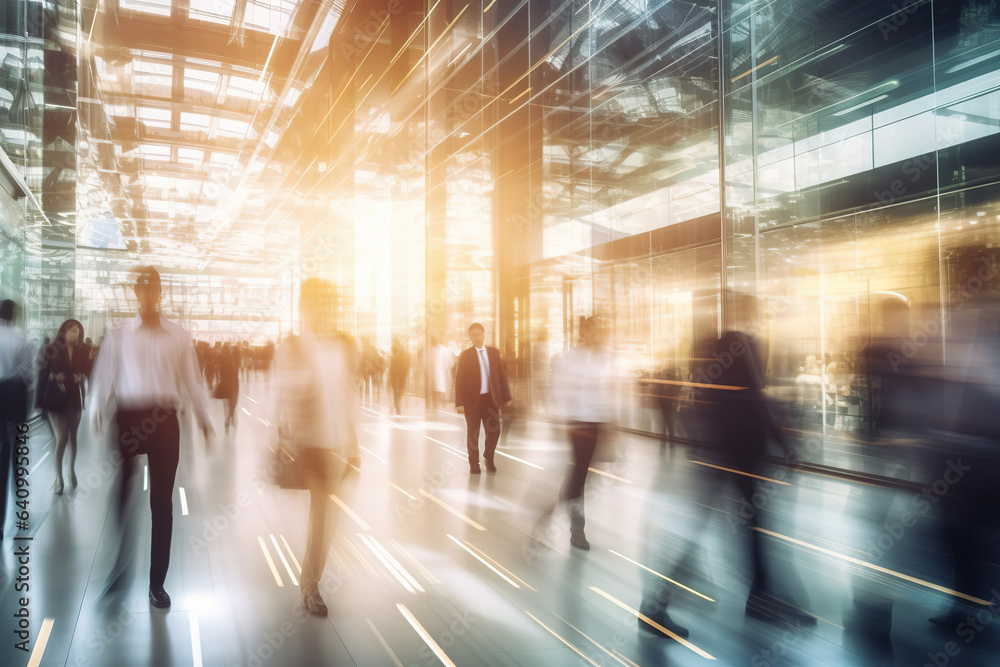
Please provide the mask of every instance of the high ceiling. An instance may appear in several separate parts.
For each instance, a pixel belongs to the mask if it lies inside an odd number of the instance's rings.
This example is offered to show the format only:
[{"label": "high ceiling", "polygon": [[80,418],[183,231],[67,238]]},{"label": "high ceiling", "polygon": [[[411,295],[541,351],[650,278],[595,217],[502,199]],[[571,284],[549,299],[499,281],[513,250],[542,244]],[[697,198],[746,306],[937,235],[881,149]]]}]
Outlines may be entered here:
[{"label": "high ceiling", "polygon": [[[87,159],[81,161],[80,225],[113,217],[122,236],[119,245],[142,253],[145,261],[198,270],[232,269],[237,259],[242,270],[274,270],[287,264],[294,236],[291,224],[282,224],[282,207],[294,205],[284,178],[296,156],[282,142],[327,61],[331,37],[355,0],[105,0],[96,6],[93,0],[84,4],[81,23],[87,39],[81,50],[80,95],[81,146]],[[266,236],[260,224],[265,218],[269,223]]]}]

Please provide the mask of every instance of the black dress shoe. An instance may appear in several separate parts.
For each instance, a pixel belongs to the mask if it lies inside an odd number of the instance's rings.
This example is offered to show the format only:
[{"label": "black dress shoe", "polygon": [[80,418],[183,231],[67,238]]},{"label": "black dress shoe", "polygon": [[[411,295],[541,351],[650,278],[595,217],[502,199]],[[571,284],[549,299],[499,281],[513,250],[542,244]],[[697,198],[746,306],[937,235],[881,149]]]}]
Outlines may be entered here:
[{"label": "black dress shoe", "polygon": [[591,548],[583,530],[573,530],[571,533],[570,544],[575,548],[586,551]]},{"label": "black dress shoe", "polygon": [[328,608],[323,600],[317,592],[316,594],[303,596],[303,603],[308,612],[312,615],[319,617],[328,617]]},{"label": "black dress shoe", "polygon": [[480,466],[476,465],[477,466],[470,466],[470,474],[475,475],[481,474],[481,470]]},{"label": "black dress shoe", "polygon": [[151,587],[149,590],[149,598],[150,602],[154,607],[161,608],[165,608],[171,606],[171,600],[169,596],[162,586],[155,588]]}]

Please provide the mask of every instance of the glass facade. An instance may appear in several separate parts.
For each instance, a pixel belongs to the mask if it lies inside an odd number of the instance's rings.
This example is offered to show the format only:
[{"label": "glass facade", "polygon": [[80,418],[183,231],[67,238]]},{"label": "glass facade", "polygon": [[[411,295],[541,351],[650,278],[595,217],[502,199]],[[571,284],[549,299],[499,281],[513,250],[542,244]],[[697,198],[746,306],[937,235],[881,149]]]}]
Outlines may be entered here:
[{"label": "glass facade", "polygon": [[[422,319],[366,315],[366,335],[384,346],[389,331],[404,332],[415,342],[437,334],[459,348],[470,321],[482,320],[520,379],[526,401],[552,354],[575,342],[579,318],[597,314],[611,323],[624,369],[640,376],[665,372],[688,379],[697,343],[729,327],[748,328],[766,342],[768,380],[816,432],[843,439],[872,434],[873,394],[863,351],[881,333],[888,302],[903,301],[911,314],[911,330],[934,311],[946,324],[958,292],[954,253],[968,246],[989,246],[998,216],[992,201],[1000,101],[996,93],[994,11],[988,3],[910,2],[901,7],[868,2],[535,2],[512,5],[443,1],[388,14],[357,82],[355,132],[363,132],[364,157],[389,156],[396,164],[354,171],[355,203],[377,183],[382,195],[366,197],[353,222],[362,237],[375,238],[412,219],[411,248],[423,241],[424,255],[409,266],[423,273],[426,295],[390,289],[376,258],[355,275],[354,293],[399,313],[403,300]],[[639,382],[622,408],[625,424],[647,431],[659,428]],[[857,462],[830,449],[815,454],[818,462],[851,467]],[[757,295],[762,301],[754,313],[740,311],[734,292]],[[404,163],[402,178],[386,177]]]},{"label": "glass facade", "polygon": [[77,24],[76,3],[67,0],[45,3],[9,0],[0,13],[0,148],[5,154],[5,168],[14,170],[29,192],[5,193],[0,243],[4,243],[1,292],[22,304],[22,325],[28,336],[35,340],[54,335],[60,324],[73,313],[75,271],[76,151],[76,48]]},{"label": "glass facade", "polygon": [[818,453],[819,463],[850,467],[862,465],[851,445],[855,436],[872,436],[873,397],[877,394],[864,360],[866,347],[886,333],[894,305],[904,304],[909,335],[917,345],[937,335],[939,325],[948,355],[949,321],[966,291],[961,274],[967,247],[979,247],[989,268],[988,290],[994,289],[992,252],[999,212],[995,203],[1000,103],[996,90],[997,36],[991,26],[997,10],[987,3],[934,1],[896,5],[826,2],[736,2],[722,3],[726,283],[732,289],[756,294],[767,302],[761,313],[727,312],[727,321],[762,333],[768,344],[768,376],[776,390],[798,405],[809,429],[842,439],[847,444]]}]

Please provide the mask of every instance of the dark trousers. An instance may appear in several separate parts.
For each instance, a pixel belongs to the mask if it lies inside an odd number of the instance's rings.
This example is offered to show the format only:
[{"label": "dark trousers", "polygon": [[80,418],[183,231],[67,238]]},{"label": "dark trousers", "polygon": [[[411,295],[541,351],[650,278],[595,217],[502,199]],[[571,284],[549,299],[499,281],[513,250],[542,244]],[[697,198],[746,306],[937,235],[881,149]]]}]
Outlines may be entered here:
[{"label": "dark trousers", "polygon": [[405,391],[406,380],[404,379],[390,377],[390,383],[392,391],[395,411],[397,415],[401,414],[401,398]]},{"label": "dark trousers", "polygon": [[598,443],[601,427],[601,423],[581,422],[572,422],[567,426],[572,445],[573,453],[573,461],[567,472],[563,493],[569,507],[573,530],[583,530],[585,525],[584,504],[584,497],[585,485],[590,466]]},{"label": "dark trousers", "polygon": [[[763,561],[764,536],[754,528],[759,528],[763,506],[754,506],[753,499],[759,484],[754,478],[709,468],[699,472],[700,489],[695,496],[695,502],[704,509],[705,516],[713,507],[721,509],[719,500],[724,498],[731,487],[738,499],[739,506],[731,511],[739,518],[740,532],[745,534],[749,541],[747,552],[739,559],[750,567],[750,599],[762,593],[775,593]],[[664,611],[672,595],[671,585],[660,577],[651,576],[646,578],[640,612],[655,617]],[[686,536],[687,542],[683,552],[671,560],[673,564],[661,563],[658,569],[672,575],[680,565],[689,561],[694,553],[696,535]],[[724,460],[718,462],[725,467],[761,475],[765,473],[760,462]],[[796,575],[789,570],[786,575],[789,579]]]},{"label": "dark trousers", "polygon": [[467,424],[467,448],[470,467],[479,467],[479,437],[481,424],[486,433],[484,458],[488,463],[493,464],[495,452],[501,431],[501,418],[499,408],[493,401],[489,394],[481,394],[477,406],[465,406],[464,414]]},{"label": "dark trousers", "polygon": [[675,402],[673,398],[664,398],[660,397],[659,401],[662,420],[662,430],[661,445],[665,445],[669,440],[675,437],[674,414],[675,416]]},{"label": "dark trousers", "polygon": [[[117,441],[122,458],[121,482],[118,498],[118,515],[120,524],[125,518],[126,509],[132,505],[131,493],[135,493],[138,487],[127,483],[138,466],[137,456],[146,453],[149,472],[149,493],[152,524],[151,528],[151,558],[149,579],[151,588],[163,586],[169,565],[172,530],[172,496],[179,457],[179,427],[175,410],[162,408],[130,410],[119,409],[116,418],[118,433]],[[130,545],[123,539],[119,560],[121,564],[128,556],[124,552]]]}]

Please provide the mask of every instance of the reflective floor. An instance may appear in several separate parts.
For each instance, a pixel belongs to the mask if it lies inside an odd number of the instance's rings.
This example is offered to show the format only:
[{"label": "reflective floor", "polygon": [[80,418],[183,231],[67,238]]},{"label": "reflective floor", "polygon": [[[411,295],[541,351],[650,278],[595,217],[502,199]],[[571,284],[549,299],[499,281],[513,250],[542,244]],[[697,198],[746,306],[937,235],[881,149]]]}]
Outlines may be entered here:
[{"label": "reflective floor", "polygon": [[[996,665],[1000,648],[989,620],[969,637],[950,629],[933,630],[926,619],[948,608],[949,575],[935,549],[934,520],[924,516],[897,542],[903,546],[875,561],[865,554],[861,516],[879,491],[806,474],[761,488],[766,564],[796,603],[819,619],[815,626],[765,623],[744,615],[748,587],[747,542],[737,501],[703,485],[700,469],[681,447],[662,447],[653,439],[620,435],[614,445],[624,463],[594,463],[587,498],[588,553],[569,547],[568,518],[560,515],[538,542],[531,538],[537,518],[557,497],[569,453],[560,429],[542,420],[515,423],[497,461],[498,474],[469,477],[465,460],[463,419],[443,410],[428,420],[421,400],[409,398],[399,419],[378,403],[363,411],[363,467],[337,497],[337,530],[321,589],[331,611],[327,619],[310,618],[302,608],[296,584],[305,541],[306,494],[264,485],[268,436],[263,383],[244,384],[237,429],[223,437],[220,406],[216,406],[220,438],[208,453],[197,438],[184,437],[174,499],[174,539],[166,587],[174,602],[167,612],[152,609],[146,599],[149,513],[143,508],[135,575],[124,593],[100,597],[115,547],[109,503],[116,482],[106,446],[81,429],[78,490],[54,497],[50,434],[43,424],[33,431],[30,619],[35,655],[14,649],[17,568],[10,523],[3,541],[0,664],[131,666],[140,665],[610,665],[854,665]],[[672,579],[671,617],[691,630],[685,643],[636,631],[643,583],[659,575]],[[857,599],[870,603],[859,625]]]}]

